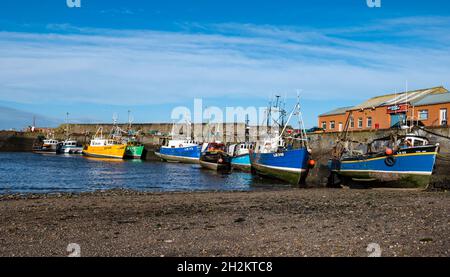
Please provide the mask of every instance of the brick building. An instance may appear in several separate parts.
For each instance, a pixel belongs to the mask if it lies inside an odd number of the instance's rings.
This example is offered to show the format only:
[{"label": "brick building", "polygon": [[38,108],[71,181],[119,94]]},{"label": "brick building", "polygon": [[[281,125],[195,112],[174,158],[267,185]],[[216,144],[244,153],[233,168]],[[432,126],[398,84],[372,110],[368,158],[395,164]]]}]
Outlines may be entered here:
[{"label": "brick building", "polygon": [[349,130],[354,131],[376,129],[387,129],[398,124],[413,120],[419,122],[425,126],[432,127],[447,126],[449,118],[450,104],[450,92],[442,86],[433,88],[397,93],[374,97],[356,106],[339,108],[329,112],[320,115],[318,120],[319,126],[327,132],[339,132],[344,130],[347,119],[349,120]]}]

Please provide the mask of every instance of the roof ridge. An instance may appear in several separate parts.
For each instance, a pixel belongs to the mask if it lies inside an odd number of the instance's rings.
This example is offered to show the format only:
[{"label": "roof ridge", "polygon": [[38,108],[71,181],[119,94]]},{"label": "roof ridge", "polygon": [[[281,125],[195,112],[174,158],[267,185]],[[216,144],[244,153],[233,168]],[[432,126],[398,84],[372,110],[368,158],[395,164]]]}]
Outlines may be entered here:
[{"label": "roof ridge", "polygon": [[[344,114],[349,110],[354,107],[356,106],[343,106],[345,107],[341,107],[333,109],[327,112],[325,112],[319,115],[320,116],[327,116],[340,114]],[[339,112],[338,114],[338,112],[334,113],[332,112],[338,111],[340,110],[343,110],[343,112]]]},{"label": "roof ridge", "polygon": [[[443,86],[437,86],[435,87],[427,88],[412,90],[404,91],[395,93],[391,93],[383,95],[373,97],[368,99],[368,100],[375,99],[383,97],[392,96],[408,93],[421,92],[428,90],[445,89],[447,93],[448,92],[450,92]],[[443,93],[445,93],[444,91]]]}]

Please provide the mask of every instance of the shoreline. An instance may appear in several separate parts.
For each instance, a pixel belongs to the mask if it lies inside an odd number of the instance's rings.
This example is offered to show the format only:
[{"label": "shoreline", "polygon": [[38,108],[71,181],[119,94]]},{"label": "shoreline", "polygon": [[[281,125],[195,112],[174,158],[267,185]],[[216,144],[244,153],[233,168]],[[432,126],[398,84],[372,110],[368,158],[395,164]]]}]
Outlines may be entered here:
[{"label": "shoreline", "polygon": [[73,194],[0,195],[0,256],[68,256],[67,247],[70,243],[80,244],[82,256],[263,256],[368,256],[367,247],[370,243],[379,243],[383,256],[450,256],[449,192],[431,192],[427,191],[382,189],[366,190],[338,189],[285,189],[265,191],[227,192],[145,192],[119,190]]}]

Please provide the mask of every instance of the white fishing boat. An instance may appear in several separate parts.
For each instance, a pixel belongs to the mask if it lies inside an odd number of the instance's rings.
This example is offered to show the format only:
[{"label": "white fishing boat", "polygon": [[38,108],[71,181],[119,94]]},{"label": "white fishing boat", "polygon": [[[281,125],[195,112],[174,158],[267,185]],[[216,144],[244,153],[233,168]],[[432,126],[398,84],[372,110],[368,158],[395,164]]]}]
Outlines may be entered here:
[{"label": "white fishing boat", "polygon": [[61,143],[57,140],[53,139],[44,139],[42,142],[42,143],[35,144],[33,147],[33,152],[36,153],[56,153],[58,148],[58,145]]},{"label": "white fishing boat", "polygon": [[82,154],[83,148],[83,146],[79,144],[78,143],[77,141],[68,139],[59,144],[59,146],[57,150],[57,153],[62,154]]}]

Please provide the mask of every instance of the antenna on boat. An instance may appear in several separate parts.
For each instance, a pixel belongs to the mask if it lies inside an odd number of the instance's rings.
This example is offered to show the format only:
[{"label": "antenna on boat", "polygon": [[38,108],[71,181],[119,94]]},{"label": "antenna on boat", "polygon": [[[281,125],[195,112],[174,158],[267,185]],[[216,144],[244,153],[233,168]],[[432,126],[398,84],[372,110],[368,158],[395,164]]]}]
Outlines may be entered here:
[{"label": "antenna on boat", "polygon": [[304,123],[303,116],[301,111],[300,100],[300,90],[297,90],[297,105],[299,121],[299,126],[300,130],[301,138],[303,142],[305,147],[309,150],[309,146],[308,139]]},{"label": "antenna on boat", "polygon": [[118,121],[118,114],[117,113],[113,113],[113,118],[112,116],[113,122],[113,124],[116,125]]},{"label": "antenna on boat", "polygon": [[128,110],[128,127],[130,131],[131,129],[132,125],[131,110]]},{"label": "antenna on boat", "polygon": [[405,100],[406,108],[406,125],[408,121],[408,119],[409,106],[408,99],[408,80],[406,80],[406,96]]},{"label": "antenna on boat", "polygon": [[267,121],[266,125],[268,129],[270,125],[270,121],[272,114],[272,98],[269,102],[269,107],[267,111]]},{"label": "antenna on boat", "polygon": [[68,120],[69,116],[69,112],[67,112],[66,115],[65,123],[66,125],[66,139],[69,139],[69,118]]}]

